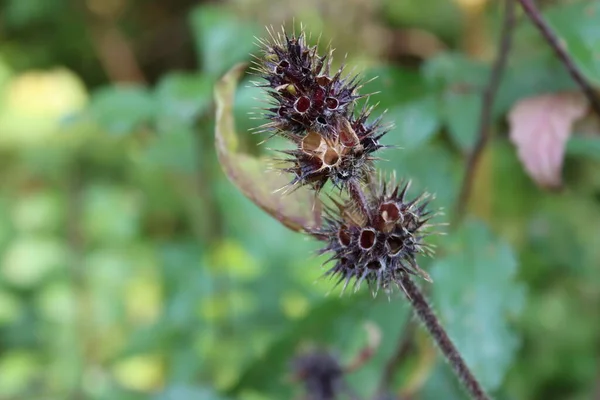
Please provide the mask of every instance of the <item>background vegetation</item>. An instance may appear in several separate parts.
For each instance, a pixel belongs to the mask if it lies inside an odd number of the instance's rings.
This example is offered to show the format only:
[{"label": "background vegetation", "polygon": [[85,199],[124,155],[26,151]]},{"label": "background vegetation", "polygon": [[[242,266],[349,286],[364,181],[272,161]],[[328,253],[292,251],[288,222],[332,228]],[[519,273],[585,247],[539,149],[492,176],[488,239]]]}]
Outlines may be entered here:
[{"label": "background vegetation", "polygon": [[[373,394],[401,340],[407,341],[400,363],[391,372],[393,390],[404,398],[453,400],[465,398],[421,330],[402,339],[412,318],[401,294],[373,299],[364,291],[348,297],[325,296],[332,284],[320,279],[322,258],[312,256],[317,245],[286,229],[243,197],[222,173],[215,156],[213,85],[227,69],[257,51],[252,35],[265,36],[264,26],[300,21],[325,44],[332,40],[339,64],[347,52],[347,63],[375,79],[363,91],[381,91],[372,98],[396,125],[385,141],[404,149],[386,152],[380,166],[413,179],[414,187],[438,194],[434,205],[446,208],[447,221],[453,218],[467,156],[477,137],[482,92],[489,79],[502,19],[501,2],[478,0],[369,0],[303,1],[231,0],[226,2],[113,0],[3,0],[0,11],[0,399],[288,399],[303,392],[289,380],[289,363],[299,350],[312,344],[327,346],[344,362],[352,360],[369,339],[362,325],[370,320],[383,334],[376,354],[347,380],[362,397]],[[576,91],[578,87],[519,8],[511,53],[492,112],[492,139],[477,170],[466,223],[434,241],[440,246],[435,260],[422,260],[436,283],[426,286],[444,323],[478,377],[497,399],[600,399],[600,128],[591,110],[575,127],[568,141],[561,190],[545,190],[527,175],[509,138],[507,116],[519,101],[533,96]],[[596,1],[549,0],[538,3],[591,84],[600,87],[600,4]],[[260,92],[241,84],[235,105],[238,133],[248,153],[272,155],[246,130],[260,123],[247,118]]]}]

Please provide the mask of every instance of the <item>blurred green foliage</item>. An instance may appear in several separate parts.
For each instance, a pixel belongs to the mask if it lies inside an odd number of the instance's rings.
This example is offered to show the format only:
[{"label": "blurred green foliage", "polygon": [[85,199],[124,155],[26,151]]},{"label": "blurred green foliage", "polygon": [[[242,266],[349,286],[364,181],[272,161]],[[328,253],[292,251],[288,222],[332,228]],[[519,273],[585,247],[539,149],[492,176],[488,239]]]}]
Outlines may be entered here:
[{"label": "blurred green foliage", "polygon": [[[403,149],[385,151],[380,167],[412,179],[414,187],[436,193],[435,204],[452,217],[464,167],[464,157],[476,139],[481,92],[489,76],[501,13],[498,2],[379,0],[281,2],[232,0],[227,2],[112,0],[6,0],[0,4],[0,375],[0,399],[224,399],[289,399],[301,391],[287,380],[289,362],[301,347],[311,343],[329,346],[345,362],[351,360],[367,341],[363,323],[373,321],[383,334],[376,356],[348,379],[361,396],[372,395],[410,317],[401,294],[373,299],[364,291],[341,298],[321,276],[323,259],[312,256],[319,245],[285,229],[239,193],[222,173],[215,154],[213,85],[224,72],[256,50],[253,35],[265,36],[262,26],[303,21],[321,44],[333,41],[339,63],[347,51],[347,65],[359,65],[367,78],[379,76],[365,87],[395,127],[384,140]],[[498,399],[591,399],[600,384],[600,131],[584,125],[568,143],[565,171],[566,188],[560,193],[543,192],[526,176],[507,137],[506,114],[517,100],[529,96],[577,88],[536,32],[523,18],[515,29],[515,47],[494,108],[494,138],[484,160],[471,207],[473,215],[460,230],[435,238],[439,255],[422,263],[436,281],[426,288],[447,328],[476,374]],[[546,1],[545,13],[590,81],[600,86],[600,5],[591,1]],[[410,351],[393,378],[394,390],[402,390],[420,379],[414,399],[464,399],[443,361],[427,362],[428,345],[418,344]],[[239,87],[235,107],[237,129],[245,152],[272,155],[246,130],[261,123],[247,117],[263,95],[244,81]],[[417,45],[401,47],[408,30]]]}]

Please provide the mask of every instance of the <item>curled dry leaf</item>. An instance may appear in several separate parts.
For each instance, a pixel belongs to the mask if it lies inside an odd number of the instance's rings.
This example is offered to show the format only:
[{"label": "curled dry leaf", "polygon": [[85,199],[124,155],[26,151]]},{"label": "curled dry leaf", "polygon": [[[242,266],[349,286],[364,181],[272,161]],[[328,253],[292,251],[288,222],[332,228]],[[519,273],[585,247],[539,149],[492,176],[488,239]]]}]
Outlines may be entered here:
[{"label": "curled dry leaf", "polygon": [[214,93],[216,104],[215,144],[220,163],[226,175],[238,188],[244,195],[269,214],[294,231],[300,231],[312,229],[321,226],[321,204],[314,194],[305,188],[300,188],[289,194],[274,193],[289,182],[289,178],[282,175],[278,172],[268,169],[268,160],[251,156],[240,151],[238,138],[235,129],[233,109],[235,91],[241,75],[245,69],[246,64],[239,64],[226,73],[216,84]]},{"label": "curled dry leaf", "polygon": [[518,156],[528,174],[542,187],[550,189],[559,188],[562,184],[561,173],[566,144],[571,132],[574,122],[585,115],[588,105],[584,96],[578,93],[556,93],[542,95],[521,100],[513,106],[508,117],[510,125],[510,139],[517,148]]}]

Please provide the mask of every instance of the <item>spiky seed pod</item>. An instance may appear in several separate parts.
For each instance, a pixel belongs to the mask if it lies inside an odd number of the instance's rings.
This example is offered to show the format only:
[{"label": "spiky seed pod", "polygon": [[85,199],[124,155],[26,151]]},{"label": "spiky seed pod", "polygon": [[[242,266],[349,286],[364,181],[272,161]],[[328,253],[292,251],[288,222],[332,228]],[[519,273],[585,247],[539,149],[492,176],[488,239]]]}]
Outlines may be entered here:
[{"label": "spiky seed pod", "polygon": [[266,87],[273,101],[273,107],[268,109],[273,127],[285,132],[302,133],[313,129],[326,135],[334,132],[339,118],[347,118],[354,102],[361,97],[355,92],[359,85],[357,76],[347,79],[343,77],[343,66],[334,75],[330,76],[332,49],[326,56],[317,55],[317,46],[308,47],[304,32],[290,37],[284,32],[275,34],[273,30],[269,31],[272,41],[260,41],[264,56],[258,58],[256,71],[268,82],[261,86]]},{"label": "spiky seed pod", "polygon": [[303,382],[307,396],[306,400],[332,400],[338,398],[338,395],[345,390],[345,384],[343,381],[343,368],[335,357],[328,352],[321,350],[315,350],[296,357],[292,362],[292,368],[294,376],[297,380]]},{"label": "spiky seed pod", "polygon": [[263,51],[262,57],[257,57],[255,70],[267,83],[257,85],[265,88],[271,99],[271,106],[264,111],[269,122],[258,129],[289,139],[295,145],[292,150],[285,151],[287,165],[283,170],[293,174],[291,186],[310,185],[318,191],[329,181],[343,190],[350,182],[364,180],[372,171],[373,153],[385,146],[378,142],[386,132],[379,119],[371,123],[366,122],[373,108],[363,108],[357,115],[353,114],[356,100],[362,97],[358,92],[360,86],[357,76],[349,78],[343,76],[343,66],[335,74],[330,75],[332,49],[324,56],[317,55],[317,46],[307,47],[305,33],[290,37],[286,34],[269,31],[272,41],[260,41]]},{"label": "spiky seed pod", "polygon": [[431,254],[431,247],[424,243],[423,239],[430,234],[428,221],[435,215],[425,209],[429,203],[428,194],[423,194],[409,201],[405,198],[410,183],[390,187],[382,180],[363,196],[366,200],[366,210],[359,208],[353,199],[343,204],[335,202],[336,206],[327,210],[324,227],[312,232],[316,237],[328,243],[320,253],[333,253],[329,261],[334,264],[325,274],[337,278],[339,284],[344,282],[344,290],[353,280],[356,290],[365,279],[375,295],[380,288],[389,291],[392,284],[400,285],[398,277],[405,273],[418,275],[430,281],[429,275],[418,267],[416,257],[420,254]]}]

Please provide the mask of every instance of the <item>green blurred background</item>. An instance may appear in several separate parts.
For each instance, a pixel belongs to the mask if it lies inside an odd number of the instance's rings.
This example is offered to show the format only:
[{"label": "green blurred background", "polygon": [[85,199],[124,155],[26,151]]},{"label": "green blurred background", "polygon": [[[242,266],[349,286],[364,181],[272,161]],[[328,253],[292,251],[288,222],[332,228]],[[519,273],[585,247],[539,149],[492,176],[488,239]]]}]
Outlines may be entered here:
[{"label": "green blurred background", "polygon": [[[196,0],[2,0],[0,12],[0,399],[243,399],[289,399],[303,392],[289,380],[289,361],[305,346],[324,345],[347,363],[368,341],[363,325],[367,320],[379,327],[383,340],[373,359],[346,379],[366,399],[376,390],[384,367],[410,317],[401,294],[373,299],[364,291],[343,297],[325,296],[332,284],[320,279],[322,259],[313,255],[318,245],[284,228],[243,197],[222,173],[214,151],[213,84],[225,71],[257,50],[252,36],[266,36],[265,25],[303,23],[310,33],[336,48],[336,66],[347,52],[347,64],[375,79],[364,91],[382,91],[372,98],[396,125],[385,140],[404,149],[385,152],[380,167],[413,179],[414,187],[437,193],[435,205],[446,209],[446,220],[452,217],[467,152],[475,140],[482,90],[488,78],[501,20],[501,2],[480,0],[367,0],[293,1],[239,0],[204,2]],[[537,33],[519,13],[513,51],[494,109],[494,139],[485,154],[475,185],[469,220],[461,229],[434,240],[439,246],[437,258],[423,261],[436,283],[426,287],[448,330],[485,386],[499,399],[600,399],[600,133],[593,121],[577,130],[568,145],[564,190],[559,193],[542,191],[526,176],[507,137],[506,113],[517,100],[530,96],[577,88]],[[600,85],[600,12],[597,1],[538,1],[594,85]],[[392,390],[410,399],[465,399],[427,338],[419,330],[393,379]],[[239,89],[235,110],[239,134],[249,153],[268,152],[246,130],[260,123],[247,117],[261,94],[244,82]]]}]

